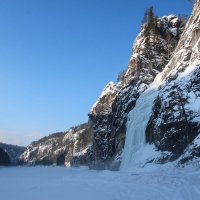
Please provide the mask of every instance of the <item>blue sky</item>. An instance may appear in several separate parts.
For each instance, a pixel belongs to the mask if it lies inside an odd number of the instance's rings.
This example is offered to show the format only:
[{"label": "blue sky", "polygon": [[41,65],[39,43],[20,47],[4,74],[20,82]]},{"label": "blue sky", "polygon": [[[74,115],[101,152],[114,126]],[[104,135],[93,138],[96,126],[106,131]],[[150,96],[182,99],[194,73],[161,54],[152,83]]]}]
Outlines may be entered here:
[{"label": "blue sky", "polygon": [[105,85],[110,81],[115,81],[119,71],[126,68],[131,52],[132,45],[135,38],[139,32],[144,10],[153,4],[155,12],[159,16],[168,15],[172,13],[177,14],[190,14],[191,10],[191,5],[185,0],[105,0],[10,0],[0,0],[0,111],[0,141],[15,144],[26,145],[32,141],[54,132],[67,130],[71,126],[86,122],[88,111],[95,102]]}]

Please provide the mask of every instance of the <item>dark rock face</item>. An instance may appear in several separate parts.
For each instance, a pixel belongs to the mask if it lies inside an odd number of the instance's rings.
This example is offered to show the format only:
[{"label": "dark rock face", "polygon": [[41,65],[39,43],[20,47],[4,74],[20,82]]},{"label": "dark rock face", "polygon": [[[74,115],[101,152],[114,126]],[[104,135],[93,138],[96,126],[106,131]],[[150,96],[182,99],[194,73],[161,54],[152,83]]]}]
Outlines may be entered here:
[{"label": "dark rock face", "polygon": [[[171,156],[167,159],[171,161],[175,160],[181,156],[184,152],[188,145],[192,143],[194,139],[198,136],[200,129],[200,125],[197,119],[200,117],[200,113],[198,111],[194,111],[191,107],[192,100],[200,98],[200,67],[198,67],[190,77],[188,82],[185,83],[185,85],[179,83],[181,82],[170,81],[162,88],[157,98],[154,103],[152,115],[151,115],[146,131],[146,138],[148,143],[154,143],[159,150],[171,152]],[[194,153],[195,156],[199,153]],[[197,152],[198,147],[195,151]]]},{"label": "dark rock face", "polygon": [[[124,79],[116,85],[117,90],[107,105],[108,109],[106,113],[97,113],[93,112],[95,107],[100,107],[103,103],[105,107],[105,102],[100,99],[89,114],[89,120],[92,128],[93,136],[93,159],[95,160],[94,168],[111,168],[111,167],[116,169],[119,165],[120,159],[119,157],[123,148],[125,140],[127,118],[128,114],[135,106],[137,100],[141,93],[145,91],[150,83],[152,83],[156,75],[163,70],[163,69],[168,62],[171,56],[173,51],[177,44],[184,27],[184,23],[172,14],[171,16],[161,18],[157,20],[158,30],[157,35],[154,34],[148,37],[145,36],[146,25],[144,25],[141,32],[137,38],[134,45],[132,54]],[[106,96],[109,100],[110,93]],[[114,164],[113,160],[116,160],[116,165]]]},{"label": "dark rock face", "polygon": [[62,166],[63,165],[64,167],[65,161],[65,154],[64,153],[62,154],[57,158],[56,163],[57,166]]},{"label": "dark rock face", "polygon": [[66,132],[59,132],[43,138],[38,141],[34,142],[28,146],[24,152],[20,157],[22,164],[31,165],[61,165],[70,166],[74,165],[78,166],[82,164],[86,164],[87,160],[86,157],[88,147],[89,148],[91,141],[91,132],[90,128],[87,124],[83,124],[72,128]]},{"label": "dark rock face", "polygon": [[195,166],[196,164],[198,168],[199,167],[200,161],[200,135],[196,137],[195,140],[194,140],[188,145],[183,154],[180,158],[178,164],[179,166],[183,166],[188,164],[189,163],[193,162]]},{"label": "dark rock face", "polygon": [[190,92],[185,88],[184,94],[181,90],[179,85],[174,85],[170,90],[169,94],[164,93],[156,99],[153,109],[153,113],[149,121],[146,131],[146,140],[150,143],[154,143],[157,148],[162,151],[168,151],[172,153],[168,159],[171,161],[175,160],[181,155],[182,155],[186,147],[197,137],[200,126],[198,122],[193,121],[194,118],[197,117],[197,113],[193,113],[193,112],[187,109],[188,98],[190,97],[184,95],[189,93],[193,90],[193,86],[189,88]]},{"label": "dark rock face", "polygon": [[111,110],[111,107],[116,97],[118,90],[115,84],[111,82],[107,84],[98,100],[92,108],[89,114],[89,123],[92,129],[93,141],[92,146],[89,150],[88,154],[90,158],[90,163],[91,165],[91,160],[96,169],[97,168],[101,168],[103,169],[104,168],[100,167],[101,163],[106,163],[104,162],[108,159],[109,143],[109,139],[108,120],[108,116]]},{"label": "dark rock face", "polygon": [[1,148],[0,149],[0,166],[9,166],[10,164],[10,159],[7,153]]}]

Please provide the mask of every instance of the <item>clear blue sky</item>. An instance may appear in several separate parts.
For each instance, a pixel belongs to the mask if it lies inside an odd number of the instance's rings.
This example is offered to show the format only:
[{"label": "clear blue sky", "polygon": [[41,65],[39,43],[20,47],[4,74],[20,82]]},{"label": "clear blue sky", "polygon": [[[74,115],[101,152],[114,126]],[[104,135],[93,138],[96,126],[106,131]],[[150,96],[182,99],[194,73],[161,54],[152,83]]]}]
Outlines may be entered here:
[{"label": "clear blue sky", "polygon": [[172,13],[177,14],[190,14],[191,10],[191,5],[185,0],[67,0],[0,0],[0,141],[16,144],[26,145],[31,141],[54,132],[67,130],[69,127],[87,121],[87,115],[89,110],[96,100],[107,82],[116,80],[118,72],[126,67],[131,53],[132,44],[139,31],[144,11],[147,7],[153,5],[156,13],[159,16],[167,15]]}]

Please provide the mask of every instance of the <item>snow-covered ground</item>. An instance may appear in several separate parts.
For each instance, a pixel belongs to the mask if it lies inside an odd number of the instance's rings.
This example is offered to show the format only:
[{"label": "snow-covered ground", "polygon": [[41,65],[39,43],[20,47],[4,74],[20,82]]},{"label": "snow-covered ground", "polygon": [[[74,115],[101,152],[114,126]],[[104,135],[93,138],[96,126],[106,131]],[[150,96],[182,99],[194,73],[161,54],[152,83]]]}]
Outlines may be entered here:
[{"label": "snow-covered ground", "polygon": [[200,170],[190,169],[158,169],[133,172],[126,172],[122,171],[118,172],[102,171],[92,171],[85,168],[74,168],[44,167],[14,167],[9,168],[0,168],[0,199],[5,200],[68,200],[140,200],[200,200]]}]

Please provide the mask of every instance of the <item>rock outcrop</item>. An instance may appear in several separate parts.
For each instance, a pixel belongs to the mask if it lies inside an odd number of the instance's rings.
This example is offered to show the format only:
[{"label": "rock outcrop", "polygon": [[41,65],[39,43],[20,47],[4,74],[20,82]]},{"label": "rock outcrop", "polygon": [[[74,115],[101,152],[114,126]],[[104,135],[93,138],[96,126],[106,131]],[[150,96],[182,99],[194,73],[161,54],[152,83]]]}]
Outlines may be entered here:
[{"label": "rock outcrop", "polygon": [[108,120],[109,114],[111,111],[113,103],[115,100],[117,95],[118,89],[116,85],[112,82],[111,82],[106,85],[106,86],[103,91],[98,100],[93,106],[90,111],[89,116],[89,123],[92,129],[93,141],[93,142],[90,154],[91,161],[93,161],[93,164],[98,165],[98,168],[101,168],[101,163],[106,163],[104,162],[108,159],[109,143],[109,138],[110,136],[109,131]]}]

